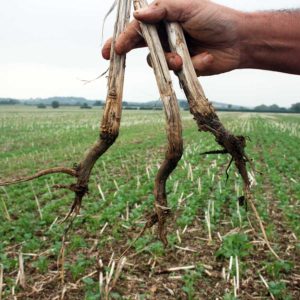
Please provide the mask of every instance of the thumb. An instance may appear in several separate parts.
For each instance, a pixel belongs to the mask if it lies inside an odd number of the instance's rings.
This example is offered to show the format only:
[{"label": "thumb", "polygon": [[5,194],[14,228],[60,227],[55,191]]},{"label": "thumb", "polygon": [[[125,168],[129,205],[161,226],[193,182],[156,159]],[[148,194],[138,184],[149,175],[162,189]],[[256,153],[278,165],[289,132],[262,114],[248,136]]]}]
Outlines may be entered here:
[{"label": "thumb", "polygon": [[192,57],[192,62],[194,67],[197,74],[197,76],[204,76],[217,74],[216,70],[214,70],[214,56],[207,52],[205,52]]}]

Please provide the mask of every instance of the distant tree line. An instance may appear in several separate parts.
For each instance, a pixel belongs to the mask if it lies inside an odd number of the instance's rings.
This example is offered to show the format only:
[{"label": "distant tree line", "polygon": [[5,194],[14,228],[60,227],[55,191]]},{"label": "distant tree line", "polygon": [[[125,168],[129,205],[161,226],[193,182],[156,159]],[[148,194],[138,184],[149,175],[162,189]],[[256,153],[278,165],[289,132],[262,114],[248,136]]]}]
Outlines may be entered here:
[{"label": "distant tree line", "polygon": [[[86,98],[72,97],[51,97],[53,98],[41,99],[20,100],[9,98],[0,98],[0,105],[32,105],[36,106],[41,109],[45,108],[49,106],[55,109],[61,106],[78,106],[83,109],[89,109],[93,106],[103,107],[105,105],[104,101],[99,100],[95,101],[84,99]],[[260,112],[283,113],[300,113],[300,102],[297,102],[289,108],[280,107],[275,104],[269,106],[265,105],[260,105],[253,108],[247,108],[240,106],[234,106],[230,104],[216,109],[219,111],[229,111]],[[161,101],[157,100],[158,101],[151,101],[143,103],[135,103],[124,101],[123,104],[123,108],[129,110],[162,110],[163,108]],[[189,106],[187,100],[178,100],[179,105],[181,109],[185,110],[189,110]]]},{"label": "distant tree line", "polygon": [[290,109],[292,112],[300,113],[300,102],[293,104]]},{"label": "distant tree line", "polygon": [[[54,109],[56,109],[60,107],[60,102],[58,101],[52,101],[51,106]],[[91,109],[92,107],[87,104],[88,103],[84,103],[79,107],[82,109]],[[47,108],[47,105],[43,103],[39,103],[36,108],[43,109]],[[94,106],[98,106],[96,105],[94,104]]]},{"label": "distant tree line", "polygon": [[22,104],[20,100],[13,99],[7,98],[9,99],[0,99],[0,105],[15,105]]},{"label": "distant tree line", "polygon": [[264,112],[281,113],[288,113],[290,112],[295,113],[299,113],[300,111],[300,102],[293,104],[289,109],[282,107],[277,106],[279,105],[274,104],[270,106],[262,105],[255,107],[253,110],[257,112]]},{"label": "distant tree line", "polygon": [[269,106],[265,105],[260,105],[253,108],[237,107],[232,107],[232,105],[228,105],[227,107],[216,109],[219,111],[229,111],[248,112],[256,112],[275,113],[300,113],[300,102],[297,103],[293,104],[292,104],[290,108],[279,107],[278,105],[274,104]]}]

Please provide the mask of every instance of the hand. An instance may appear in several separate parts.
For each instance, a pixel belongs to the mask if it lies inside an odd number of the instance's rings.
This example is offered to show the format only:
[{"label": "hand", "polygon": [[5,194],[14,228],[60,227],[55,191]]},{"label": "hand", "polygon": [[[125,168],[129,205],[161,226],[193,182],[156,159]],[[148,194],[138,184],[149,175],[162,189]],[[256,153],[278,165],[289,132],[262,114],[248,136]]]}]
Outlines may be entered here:
[{"label": "hand", "polygon": [[[130,23],[125,31],[120,35],[116,41],[115,48],[116,52],[121,55],[126,53],[133,49],[146,46],[145,42],[139,33],[140,29],[138,21],[156,24],[162,21],[179,22],[182,26],[184,31],[194,67],[198,76],[203,75],[213,75],[233,70],[240,67],[241,61],[241,55],[239,37],[239,25],[244,17],[241,12],[219,5],[207,0],[156,0],[147,8],[141,10],[134,13],[135,20]],[[177,54],[171,53],[165,53],[170,69],[177,71],[182,67],[182,60]],[[111,44],[111,39],[107,41],[102,50],[102,54],[105,59],[109,59]],[[162,40],[163,45],[168,44],[165,36]]]}]

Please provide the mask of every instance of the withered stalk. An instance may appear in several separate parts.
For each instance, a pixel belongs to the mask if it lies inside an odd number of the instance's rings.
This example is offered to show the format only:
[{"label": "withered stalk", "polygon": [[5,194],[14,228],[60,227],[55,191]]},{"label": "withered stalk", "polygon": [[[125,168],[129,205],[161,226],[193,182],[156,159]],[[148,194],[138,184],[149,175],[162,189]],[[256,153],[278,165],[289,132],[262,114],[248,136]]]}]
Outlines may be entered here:
[{"label": "withered stalk", "polygon": [[12,181],[4,181],[0,182],[0,186],[6,186],[12,184],[29,181],[46,175],[57,173],[63,173],[71,176],[77,178],[77,182],[68,186],[64,185],[57,185],[56,188],[67,188],[75,193],[75,199],[71,209],[69,215],[75,211],[77,214],[80,208],[82,199],[88,191],[88,184],[92,170],[96,162],[110,147],[118,137],[122,110],[122,103],[125,67],[126,55],[121,56],[116,54],[114,50],[115,41],[121,32],[123,32],[130,19],[131,0],[119,0],[115,25],[111,50],[111,56],[108,81],[108,92],[103,117],[101,124],[99,140],[89,149],[83,159],[76,168],[68,168],[60,167],[41,171],[34,175],[29,177],[17,179]]},{"label": "withered stalk", "polygon": [[234,162],[244,183],[244,191],[246,199],[249,203],[258,221],[266,243],[269,249],[276,258],[280,258],[278,256],[269,243],[262,221],[255,207],[250,189],[251,182],[249,178],[246,164],[251,162],[245,152],[246,142],[246,138],[242,136],[236,136],[226,130],[216,113],[213,107],[208,101],[198,79],[190,57],[184,34],[181,26],[176,22],[166,23],[167,33],[170,47],[172,52],[175,52],[181,56],[183,61],[183,66],[182,70],[176,73],[189,103],[190,111],[193,115],[195,120],[197,123],[199,131],[204,131],[209,132],[215,136],[216,141],[222,148],[222,150],[206,152],[211,154],[216,153],[229,154]]},{"label": "withered stalk", "polygon": [[[167,242],[165,226],[166,219],[169,212],[166,191],[166,182],[169,176],[176,167],[182,155],[183,150],[182,127],[178,103],[172,84],[170,73],[167,64],[162,46],[155,26],[141,23],[140,25],[143,36],[149,48],[158,87],[165,111],[167,136],[168,140],[168,147],[165,155],[165,159],[162,164],[159,170],[155,180],[154,194],[155,198],[155,206],[156,214],[152,216],[147,225],[151,227],[154,223],[158,222],[158,233],[161,240],[167,246]],[[134,0],[134,8],[137,10],[147,6],[147,2],[144,0]]]},{"label": "withered stalk", "polygon": [[183,60],[183,69],[177,73],[179,80],[188,100],[190,109],[198,126],[199,131],[204,131],[212,133],[215,137],[217,142],[222,148],[221,152],[230,154],[233,158],[246,187],[250,187],[250,181],[248,175],[246,164],[249,160],[245,152],[246,140],[243,136],[236,136],[231,133],[223,126],[212,105],[208,101],[198,79],[192,63],[183,32],[181,26],[177,23],[166,23],[168,37],[171,50],[179,54]]},{"label": "withered stalk", "polygon": [[113,145],[119,134],[122,111],[122,103],[124,80],[126,56],[124,55],[117,55],[114,49],[115,47],[115,39],[125,30],[130,18],[131,0],[118,0],[118,7],[110,56],[110,64],[108,82],[108,90],[103,117],[100,130],[100,139],[90,148],[85,157],[79,165],[77,169],[76,197],[73,206],[80,208],[81,200],[88,190],[88,184],[91,172],[97,160]]}]

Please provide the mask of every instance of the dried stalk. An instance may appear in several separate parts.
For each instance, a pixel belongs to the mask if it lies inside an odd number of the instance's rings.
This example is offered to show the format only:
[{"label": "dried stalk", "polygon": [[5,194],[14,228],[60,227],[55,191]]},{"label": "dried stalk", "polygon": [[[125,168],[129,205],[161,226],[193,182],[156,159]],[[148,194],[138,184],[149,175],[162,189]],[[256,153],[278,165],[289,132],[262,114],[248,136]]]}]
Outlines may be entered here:
[{"label": "dried stalk", "polygon": [[3,279],[4,267],[1,263],[0,266],[0,300],[2,300],[3,284]]},{"label": "dried stalk", "polygon": [[215,137],[217,142],[223,149],[219,151],[210,151],[210,153],[215,153],[230,154],[234,160],[239,172],[242,177],[246,187],[250,187],[250,181],[248,175],[246,164],[249,160],[244,150],[246,146],[246,139],[242,136],[234,136],[231,132],[227,131],[219,119],[212,105],[208,101],[198,79],[189,54],[183,31],[180,25],[176,23],[166,23],[166,25],[170,47],[173,52],[175,52],[181,56],[183,60],[183,69],[177,73],[182,87],[183,88],[190,106],[190,112],[192,113],[200,131],[211,132]]},{"label": "dried stalk", "polygon": [[[0,198],[2,202],[3,209],[5,216],[8,221],[11,221],[11,218],[8,210],[7,207],[6,203],[3,197],[1,195]],[[9,201],[9,196],[7,192],[3,186],[2,188],[3,190],[6,195],[6,196]]]},{"label": "dried stalk", "polygon": [[[141,23],[140,25],[142,33],[150,51],[154,71],[162,102],[164,106],[167,128],[168,148],[165,155],[165,159],[160,168],[156,177],[154,191],[156,216],[152,216],[148,222],[148,227],[157,221],[158,223],[158,233],[161,240],[166,246],[167,244],[165,225],[166,219],[170,209],[168,208],[166,190],[166,182],[169,176],[176,167],[182,155],[183,150],[182,131],[181,119],[180,117],[178,103],[172,84],[170,73],[167,64],[162,46],[155,26]],[[134,7],[137,10],[148,6],[146,0],[134,0]]]},{"label": "dried stalk", "polygon": [[[190,266],[174,267],[173,267],[157,271],[157,272],[154,273],[157,275],[159,275],[168,273],[172,273],[176,272],[181,271],[193,270],[197,268],[197,265],[188,265]],[[201,264],[201,266],[208,270],[212,270],[213,269],[212,266],[203,264]]]},{"label": "dried stalk", "polygon": [[17,275],[16,284],[20,283],[20,285],[22,288],[26,288],[26,280],[24,268],[24,261],[22,252],[20,252],[19,255],[19,270]]},{"label": "dried stalk", "polygon": [[199,131],[209,132],[215,136],[217,142],[222,148],[222,150],[205,152],[208,154],[215,154],[213,153],[227,154],[231,155],[231,163],[233,160],[244,182],[244,191],[246,200],[250,202],[250,205],[257,219],[267,245],[269,249],[276,258],[280,258],[278,256],[271,246],[266,235],[264,227],[255,207],[250,190],[251,184],[246,166],[247,162],[251,165],[251,162],[245,152],[246,142],[246,138],[242,136],[236,136],[226,130],[217,115],[213,107],[208,101],[198,79],[190,57],[190,56],[183,31],[179,23],[166,23],[166,27],[168,36],[169,44],[171,51],[175,52],[181,56],[183,61],[183,65],[182,70],[177,73],[178,78],[185,93],[190,107],[190,111],[193,115],[195,120],[197,123]]},{"label": "dried stalk", "polygon": [[276,299],[272,293],[270,292],[270,288],[267,282],[264,277],[260,274],[259,275],[264,285],[267,289],[270,294],[272,300],[276,300]]},{"label": "dried stalk", "polygon": [[114,49],[115,47],[115,40],[125,29],[130,17],[131,0],[118,0],[118,9],[110,55],[110,64],[108,82],[108,91],[100,132],[100,138],[87,153],[84,159],[79,165],[77,169],[77,181],[76,188],[79,190],[75,192],[76,194],[73,210],[76,208],[77,212],[80,207],[83,196],[88,192],[88,184],[91,172],[97,160],[113,145],[119,134],[122,110],[122,103],[124,80],[126,55],[117,55]]},{"label": "dried stalk", "polygon": [[111,50],[111,56],[108,83],[108,91],[105,108],[100,131],[100,138],[89,150],[79,165],[72,169],[70,168],[55,168],[41,171],[32,176],[11,181],[0,182],[0,186],[5,186],[17,183],[28,181],[50,174],[59,173],[63,173],[71,176],[77,178],[77,183],[66,186],[68,185],[56,185],[56,188],[65,188],[75,192],[75,199],[69,214],[68,213],[68,218],[73,212],[78,213],[81,205],[82,200],[88,191],[88,184],[92,170],[96,162],[110,147],[114,143],[118,136],[121,118],[122,106],[123,87],[124,83],[125,65],[126,55],[121,56],[116,54],[114,50],[115,41],[119,34],[124,31],[126,26],[129,22],[131,5],[131,0],[118,0],[118,6],[117,17],[115,25],[112,45]]}]

